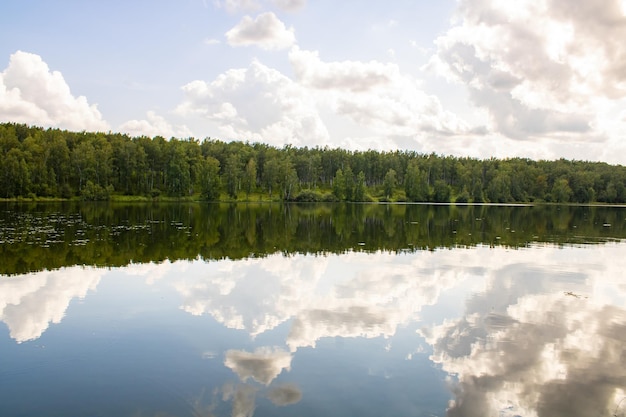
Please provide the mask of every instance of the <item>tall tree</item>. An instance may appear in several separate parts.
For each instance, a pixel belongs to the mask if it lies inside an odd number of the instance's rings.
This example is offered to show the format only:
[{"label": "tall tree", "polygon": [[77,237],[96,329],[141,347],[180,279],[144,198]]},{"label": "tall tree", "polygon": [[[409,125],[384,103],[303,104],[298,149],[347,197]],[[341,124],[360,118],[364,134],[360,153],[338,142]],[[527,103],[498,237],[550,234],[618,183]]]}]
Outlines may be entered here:
[{"label": "tall tree", "polygon": [[224,181],[226,186],[226,189],[230,197],[236,199],[238,194],[239,188],[239,183],[242,172],[241,171],[240,163],[238,155],[232,152],[226,159],[226,160],[223,172]]},{"label": "tall tree", "polygon": [[397,185],[397,175],[394,169],[390,168],[385,175],[383,182],[384,193],[386,198],[389,199],[393,194],[393,192]]},{"label": "tall tree", "polygon": [[200,181],[200,191],[202,197],[210,201],[217,200],[220,195],[220,181],[219,172],[220,168],[219,161],[211,156],[201,159],[199,177]]},{"label": "tall tree", "polygon": [[334,195],[338,200],[342,200],[346,198],[345,187],[346,183],[345,182],[345,178],[342,170],[338,169],[335,174],[333,182],[332,190]]},{"label": "tall tree", "polygon": [[256,162],[254,158],[250,158],[247,163],[245,169],[243,180],[243,186],[246,193],[246,198],[249,198],[250,193],[256,189],[257,173]]},{"label": "tall tree", "polygon": [[181,197],[188,193],[191,183],[189,164],[185,156],[185,149],[177,142],[173,142],[173,152],[167,168],[168,190],[170,196]]},{"label": "tall tree", "polygon": [[357,201],[361,202],[366,200],[365,197],[366,193],[365,174],[363,171],[360,171],[357,176],[355,183],[354,190],[354,200]]}]

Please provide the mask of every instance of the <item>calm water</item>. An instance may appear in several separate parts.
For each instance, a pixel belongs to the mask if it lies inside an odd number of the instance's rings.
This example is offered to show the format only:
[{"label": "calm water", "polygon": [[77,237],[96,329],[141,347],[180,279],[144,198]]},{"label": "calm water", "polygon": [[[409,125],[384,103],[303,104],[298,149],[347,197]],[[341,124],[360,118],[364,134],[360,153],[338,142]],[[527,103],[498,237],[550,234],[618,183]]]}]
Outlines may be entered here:
[{"label": "calm water", "polygon": [[609,416],[626,416],[626,234],[626,209],[593,207],[462,207],[398,205],[33,205],[0,205],[0,416],[17,416]]}]

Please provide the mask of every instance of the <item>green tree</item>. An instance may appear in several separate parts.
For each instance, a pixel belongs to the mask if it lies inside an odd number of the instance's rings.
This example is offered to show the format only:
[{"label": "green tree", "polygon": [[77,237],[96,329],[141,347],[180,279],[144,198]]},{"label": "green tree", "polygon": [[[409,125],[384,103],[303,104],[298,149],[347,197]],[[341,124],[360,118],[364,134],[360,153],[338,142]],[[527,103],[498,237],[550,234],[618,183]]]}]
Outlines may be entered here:
[{"label": "green tree", "polygon": [[23,154],[18,148],[13,148],[8,151],[0,163],[0,172],[2,172],[2,181],[0,186],[4,197],[8,198],[20,196],[24,196],[28,193],[28,189],[30,182],[28,167]]},{"label": "green tree", "polygon": [[499,203],[511,202],[513,199],[511,195],[511,183],[510,176],[505,172],[499,170],[495,170],[495,175],[488,185],[486,193],[487,197],[490,202]]},{"label": "green tree", "polygon": [[269,194],[270,199],[272,199],[273,191],[277,188],[278,184],[278,179],[280,174],[280,170],[278,157],[274,157],[273,155],[269,156],[264,165],[263,170],[263,182],[265,187]]},{"label": "green tree", "polygon": [[397,185],[397,172],[393,169],[389,169],[385,175],[383,182],[384,193],[386,198],[390,199],[393,194],[393,192]]},{"label": "green tree", "polygon": [[418,166],[416,161],[411,161],[406,171],[404,184],[405,188],[405,193],[409,201],[428,201],[429,197],[429,190],[426,173],[421,171]]},{"label": "green tree", "polygon": [[562,203],[570,201],[572,195],[572,191],[568,184],[568,180],[564,178],[559,178],[554,184],[552,190],[552,200],[556,202]]},{"label": "green tree", "polygon": [[338,169],[335,174],[333,181],[332,191],[336,198],[341,201],[345,199],[346,194],[345,193],[345,178],[342,170]]},{"label": "green tree", "polygon": [[355,196],[354,197],[355,187],[355,181],[353,172],[350,166],[347,166],[344,172],[344,181],[345,199],[348,201],[353,201]]},{"label": "green tree", "polygon": [[354,192],[354,200],[357,201],[365,201],[366,192],[365,177],[365,173],[361,170],[358,175],[355,183]]},{"label": "green tree", "polygon": [[433,194],[434,201],[442,203],[445,202],[450,202],[450,196],[451,192],[450,187],[446,182],[446,181],[442,179],[437,179],[439,180],[435,180]]},{"label": "green tree", "polygon": [[220,165],[219,160],[208,155],[207,157],[202,159],[200,163],[200,171],[199,175],[200,181],[200,191],[203,198],[210,201],[217,200],[220,195],[220,179],[219,175]]},{"label": "green tree", "polygon": [[72,163],[76,170],[78,178],[78,191],[80,192],[87,181],[94,178],[96,173],[96,157],[94,148],[91,142],[87,140],[82,142],[72,150],[71,155]]},{"label": "green tree", "polygon": [[254,158],[250,158],[247,163],[245,169],[243,180],[243,186],[246,193],[246,198],[248,198],[250,193],[255,190],[256,186],[257,176],[257,171],[256,162]]},{"label": "green tree", "polygon": [[280,177],[282,188],[282,198],[285,200],[290,200],[293,195],[297,192],[298,182],[298,178],[297,173],[293,165],[289,159],[285,159],[281,165]]},{"label": "green tree", "polygon": [[167,175],[168,193],[172,196],[181,197],[187,194],[191,184],[191,181],[189,168],[189,164],[186,157],[184,148],[177,142],[173,142],[174,149],[167,168]]}]

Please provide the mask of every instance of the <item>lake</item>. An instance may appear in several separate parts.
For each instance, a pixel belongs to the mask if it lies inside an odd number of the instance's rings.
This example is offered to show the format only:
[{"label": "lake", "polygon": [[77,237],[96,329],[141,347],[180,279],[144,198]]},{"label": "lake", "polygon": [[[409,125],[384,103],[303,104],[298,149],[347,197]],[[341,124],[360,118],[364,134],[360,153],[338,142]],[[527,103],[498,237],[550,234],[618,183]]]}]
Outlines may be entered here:
[{"label": "lake", "polygon": [[0,213],[0,416],[451,416],[625,416],[626,409],[626,207],[389,205],[381,204],[34,204],[2,203]]}]

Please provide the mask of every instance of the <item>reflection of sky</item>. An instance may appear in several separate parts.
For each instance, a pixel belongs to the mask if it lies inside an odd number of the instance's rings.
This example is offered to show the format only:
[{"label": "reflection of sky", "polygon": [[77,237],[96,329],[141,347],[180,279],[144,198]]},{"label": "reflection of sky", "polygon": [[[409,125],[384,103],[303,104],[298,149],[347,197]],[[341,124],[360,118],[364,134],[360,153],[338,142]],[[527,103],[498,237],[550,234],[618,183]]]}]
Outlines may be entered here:
[{"label": "reflection of sky", "polygon": [[94,291],[105,271],[91,268],[65,268],[55,271],[46,271],[29,274],[23,276],[0,279],[0,320],[4,322],[9,329],[10,337],[15,339],[18,343],[39,338],[51,323],[60,323],[72,299],[78,298],[83,299],[89,290]]},{"label": "reflection of sky", "polygon": [[488,278],[485,290],[467,300],[465,314],[461,317],[421,330],[435,350],[431,358],[459,381],[454,386],[456,397],[448,412],[449,416],[481,416],[488,415],[515,416],[566,416],[615,415],[618,404],[625,397],[626,381],[626,280],[622,274],[625,264],[622,245],[607,245],[591,250],[565,248],[558,250],[530,250],[534,257],[525,262],[512,262],[501,266]]},{"label": "reflection of sky", "polygon": [[[0,368],[19,376],[9,390],[18,399],[28,385],[33,393],[61,374],[65,380],[57,388],[82,392],[86,398],[104,383],[111,395],[127,395],[126,402],[149,401],[156,392],[161,397],[152,407],[167,408],[168,401],[210,415],[292,415],[295,408],[325,415],[383,414],[444,415],[450,394],[445,390],[445,374],[449,375],[454,399],[447,413],[452,416],[500,416],[610,415],[625,394],[626,288],[624,246],[617,243],[586,247],[534,247],[516,250],[482,247],[397,254],[387,253],[350,253],[326,256],[274,255],[259,259],[185,262],[139,265],[110,270],[74,268],[0,279],[0,316],[14,342],[37,340],[37,346],[0,340]],[[7,393],[0,395],[0,404],[13,404],[9,411],[21,410],[16,399],[5,402]],[[23,370],[34,365],[40,380],[33,382]],[[81,363],[83,367],[72,371],[59,364],[64,361]],[[9,385],[0,376],[0,392]],[[83,300],[69,310],[71,300]],[[44,332],[54,322],[55,333]],[[93,375],[102,375],[103,381],[93,381]]]}]

